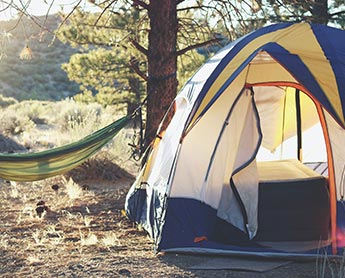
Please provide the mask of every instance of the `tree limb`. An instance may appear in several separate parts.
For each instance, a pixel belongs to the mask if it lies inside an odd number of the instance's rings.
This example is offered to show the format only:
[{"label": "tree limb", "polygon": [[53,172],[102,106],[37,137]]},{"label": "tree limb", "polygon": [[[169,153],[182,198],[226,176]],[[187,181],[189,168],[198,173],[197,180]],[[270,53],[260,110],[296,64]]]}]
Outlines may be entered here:
[{"label": "tree limb", "polygon": [[144,2],[141,0],[133,0],[133,4],[137,6],[139,6],[147,10],[149,9],[149,5]]},{"label": "tree limb", "polygon": [[131,38],[129,38],[130,42],[134,45],[135,48],[146,56],[148,55],[148,50],[138,43],[138,42]]},{"label": "tree limb", "polygon": [[62,21],[59,25],[52,40],[51,44],[53,44],[53,42],[54,42],[56,38],[56,34],[59,32],[62,27],[71,16],[78,7],[79,5],[82,1],[83,0],[79,0],[79,1],[72,9],[68,14]]},{"label": "tree limb", "polygon": [[329,14],[330,17],[336,16],[340,15],[345,14],[345,10],[341,10],[343,11],[340,11],[332,13]]},{"label": "tree limb", "polygon": [[97,24],[106,11],[107,11],[116,0],[112,0],[114,1],[110,1],[110,2],[102,11],[95,22],[94,25],[98,25]]},{"label": "tree limb", "polygon": [[213,39],[200,43],[193,45],[191,45],[183,49],[176,52],[176,56],[178,56],[182,55],[188,51],[204,46],[215,43],[219,42],[219,39],[215,38],[216,39]]},{"label": "tree limb", "polygon": [[145,73],[140,70],[137,61],[136,63],[136,59],[132,58],[131,58],[129,63],[131,68],[135,71],[134,72],[138,74],[143,80],[148,81],[148,77]]},{"label": "tree limb", "polygon": [[186,0],[176,0],[176,5],[178,5],[185,1]]}]

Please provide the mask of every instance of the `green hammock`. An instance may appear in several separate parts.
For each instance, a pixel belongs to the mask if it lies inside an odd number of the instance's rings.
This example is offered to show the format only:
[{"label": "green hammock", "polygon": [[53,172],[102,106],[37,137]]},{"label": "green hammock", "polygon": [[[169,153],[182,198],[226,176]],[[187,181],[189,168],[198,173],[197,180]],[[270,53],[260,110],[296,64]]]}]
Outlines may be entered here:
[{"label": "green hammock", "polygon": [[33,181],[48,178],[68,171],[79,165],[94,154],[106,144],[123,128],[129,123],[132,117],[130,116],[126,116],[93,133],[78,141],[60,147],[36,153],[8,154],[0,154],[0,177],[4,179],[15,181]]}]

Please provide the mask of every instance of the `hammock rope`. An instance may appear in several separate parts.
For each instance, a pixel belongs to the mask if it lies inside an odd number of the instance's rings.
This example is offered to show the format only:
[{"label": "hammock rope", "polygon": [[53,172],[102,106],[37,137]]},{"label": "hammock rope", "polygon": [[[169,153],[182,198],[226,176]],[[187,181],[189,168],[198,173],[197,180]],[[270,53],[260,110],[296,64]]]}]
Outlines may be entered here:
[{"label": "hammock rope", "polygon": [[0,154],[0,177],[4,179],[15,181],[34,181],[47,178],[64,173],[76,167],[93,155],[105,145],[122,129],[134,118],[136,113],[131,114],[133,115],[125,116],[95,132],[87,136],[82,139],[63,146],[35,153],[4,154]]}]

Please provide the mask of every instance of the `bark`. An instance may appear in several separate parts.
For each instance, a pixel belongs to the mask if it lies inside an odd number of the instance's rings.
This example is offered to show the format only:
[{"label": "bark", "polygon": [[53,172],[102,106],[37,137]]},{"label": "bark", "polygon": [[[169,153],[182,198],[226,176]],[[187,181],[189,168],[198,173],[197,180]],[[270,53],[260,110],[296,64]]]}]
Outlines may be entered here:
[{"label": "bark", "polygon": [[326,0],[315,0],[312,9],[312,23],[325,24],[327,24],[329,19],[328,8],[328,1]]},{"label": "bark", "polygon": [[176,50],[178,25],[176,8],[177,4],[176,0],[151,0],[148,9],[148,13],[150,20],[150,28],[148,37],[149,45],[147,53],[148,61],[147,103],[147,117],[145,133],[145,146],[148,146],[155,137],[157,129],[165,113],[176,95],[177,89],[177,79],[176,75],[177,67],[177,61]]}]

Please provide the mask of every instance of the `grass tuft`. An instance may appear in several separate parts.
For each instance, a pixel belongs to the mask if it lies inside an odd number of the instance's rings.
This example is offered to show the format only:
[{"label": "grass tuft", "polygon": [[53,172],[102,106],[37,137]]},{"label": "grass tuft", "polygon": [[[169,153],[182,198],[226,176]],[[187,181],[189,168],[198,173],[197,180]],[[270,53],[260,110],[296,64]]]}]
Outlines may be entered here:
[{"label": "grass tuft", "polygon": [[84,236],[82,232],[80,230],[80,242],[82,246],[86,246],[95,245],[98,243],[98,239],[96,235],[93,233],[89,232],[89,234],[85,236]]},{"label": "grass tuft", "polygon": [[102,243],[105,247],[110,248],[108,247],[118,246],[120,245],[120,241],[116,235],[116,234],[112,232],[108,232],[101,240]]},{"label": "grass tuft", "polygon": [[68,197],[73,200],[74,199],[80,198],[83,194],[83,190],[78,184],[74,182],[72,178],[71,177],[65,185]]}]

